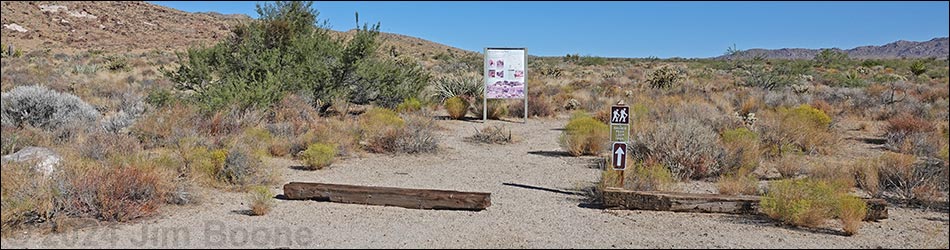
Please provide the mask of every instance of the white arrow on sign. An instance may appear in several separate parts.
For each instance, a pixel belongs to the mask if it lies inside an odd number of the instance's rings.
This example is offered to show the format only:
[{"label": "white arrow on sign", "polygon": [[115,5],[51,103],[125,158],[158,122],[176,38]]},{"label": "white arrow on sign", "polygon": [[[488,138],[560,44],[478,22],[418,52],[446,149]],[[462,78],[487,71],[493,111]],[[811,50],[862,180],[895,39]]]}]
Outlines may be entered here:
[{"label": "white arrow on sign", "polygon": [[615,158],[614,162],[616,167],[620,167],[621,166],[621,162],[625,153],[623,147],[618,147],[616,151],[614,152]]}]

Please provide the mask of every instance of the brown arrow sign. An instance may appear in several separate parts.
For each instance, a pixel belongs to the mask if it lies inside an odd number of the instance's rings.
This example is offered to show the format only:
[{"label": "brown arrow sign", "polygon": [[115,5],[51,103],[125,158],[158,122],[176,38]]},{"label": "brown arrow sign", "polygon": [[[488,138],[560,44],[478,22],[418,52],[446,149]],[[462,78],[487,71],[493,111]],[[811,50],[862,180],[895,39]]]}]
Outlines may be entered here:
[{"label": "brown arrow sign", "polygon": [[615,170],[624,170],[626,166],[626,158],[627,150],[626,152],[627,147],[626,143],[622,142],[614,142],[611,152],[612,154],[612,165]]}]

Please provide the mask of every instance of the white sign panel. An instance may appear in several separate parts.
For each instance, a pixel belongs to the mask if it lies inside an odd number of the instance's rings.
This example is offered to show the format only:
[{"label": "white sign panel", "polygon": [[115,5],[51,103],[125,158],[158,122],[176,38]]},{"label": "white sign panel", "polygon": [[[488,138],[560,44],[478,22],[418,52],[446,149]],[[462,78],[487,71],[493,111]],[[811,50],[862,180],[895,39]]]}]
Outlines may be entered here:
[{"label": "white sign panel", "polygon": [[493,99],[516,99],[525,98],[526,94],[526,51],[523,49],[496,49],[488,48],[485,54],[485,82],[486,98]]}]

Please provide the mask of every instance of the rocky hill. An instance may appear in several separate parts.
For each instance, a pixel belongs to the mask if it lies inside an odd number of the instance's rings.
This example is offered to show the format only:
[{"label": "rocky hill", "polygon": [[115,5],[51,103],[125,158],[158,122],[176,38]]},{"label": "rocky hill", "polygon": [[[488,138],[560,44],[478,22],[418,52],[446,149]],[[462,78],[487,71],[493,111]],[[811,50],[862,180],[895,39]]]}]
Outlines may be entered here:
[{"label": "rocky hill", "polygon": [[[950,47],[947,36],[922,42],[906,41],[902,40],[884,45],[880,46],[863,46],[845,50],[834,48],[831,50],[841,51],[846,53],[852,58],[864,59],[899,58],[947,58],[950,53]],[[767,58],[784,59],[811,59],[823,49],[782,48],[784,49],[751,49],[742,51],[739,55],[746,57],[756,55],[760,55]],[[729,58],[728,56],[721,56],[716,59],[724,59]]]},{"label": "rocky hill", "polygon": [[143,2],[127,2],[85,1],[81,2],[55,1],[17,2],[6,1],[2,3],[2,39],[5,44],[11,44],[27,50],[47,49],[66,50],[87,50],[92,49],[117,52],[158,49],[178,49],[208,43],[227,36],[232,25],[251,19],[245,15],[224,15],[213,13],[191,13]]}]

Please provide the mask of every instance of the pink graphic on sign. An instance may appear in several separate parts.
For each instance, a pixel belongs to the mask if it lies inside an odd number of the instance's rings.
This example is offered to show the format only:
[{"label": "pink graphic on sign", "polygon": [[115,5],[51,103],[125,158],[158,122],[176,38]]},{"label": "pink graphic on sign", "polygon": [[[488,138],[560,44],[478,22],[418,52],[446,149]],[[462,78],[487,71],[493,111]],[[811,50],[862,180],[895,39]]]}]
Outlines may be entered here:
[{"label": "pink graphic on sign", "polygon": [[495,64],[494,60],[489,60],[489,66],[493,67]]},{"label": "pink graphic on sign", "polygon": [[492,78],[496,77],[496,71],[494,70],[489,70],[489,77]]},{"label": "pink graphic on sign", "polygon": [[524,98],[525,95],[523,82],[515,81],[496,81],[495,83],[487,86],[487,94],[488,98],[499,99],[513,99]]},{"label": "pink graphic on sign", "polygon": [[498,60],[496,64],[497,68],[503,69],[504,67],[504,61],[502,60]]},{"label": "pink graphic on sign", "polygon": [[520,78],[524,77],[524,71],[520,70],[516,70],[518,71],[515,71],[514,76],[516,78]]}]

